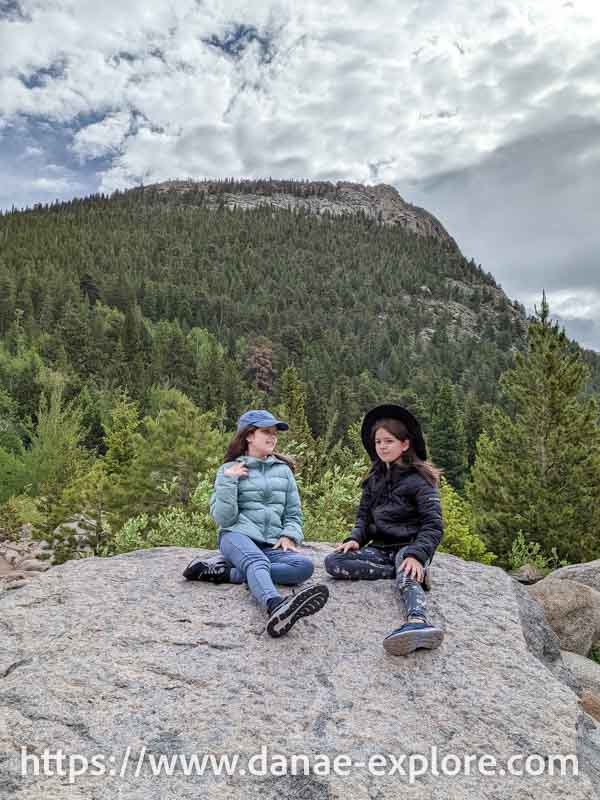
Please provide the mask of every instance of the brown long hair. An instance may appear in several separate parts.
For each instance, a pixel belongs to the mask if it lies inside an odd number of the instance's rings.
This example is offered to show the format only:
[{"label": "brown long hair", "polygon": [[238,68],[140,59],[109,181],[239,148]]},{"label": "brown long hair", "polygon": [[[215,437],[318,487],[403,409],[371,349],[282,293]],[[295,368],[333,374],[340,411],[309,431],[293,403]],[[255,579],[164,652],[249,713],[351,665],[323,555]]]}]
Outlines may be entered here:
[{"label": "brown long hair", "polygon": [[[223,463],[233,462],[242,455],[247,455],[248,447],[247,436],[258,428],[256,426],[248,426],[237,433],[230,442],[224,458]],[[295,468],[294,462],[288,457],[273,451],[272,455],[289,466],[293,473]]]},{"label": "brown long hair", "polygon": [[[416,455],[408,429],[402,421],[391,418],[385,418],[379,420],[374,424],[370,434],[373,453],[375,450],[375,438],[377,430],[382,428],[399,440],[409,440],[410,446],[402,455],[400,460],[395,464],[402,469],[416,469],[423,478],[433,486],[438,486],[443,471],[435,466],[430,460],[423,461]],[[383,474],[384,463],[376,456],[368,476],[375,474],[379,475]]]}]

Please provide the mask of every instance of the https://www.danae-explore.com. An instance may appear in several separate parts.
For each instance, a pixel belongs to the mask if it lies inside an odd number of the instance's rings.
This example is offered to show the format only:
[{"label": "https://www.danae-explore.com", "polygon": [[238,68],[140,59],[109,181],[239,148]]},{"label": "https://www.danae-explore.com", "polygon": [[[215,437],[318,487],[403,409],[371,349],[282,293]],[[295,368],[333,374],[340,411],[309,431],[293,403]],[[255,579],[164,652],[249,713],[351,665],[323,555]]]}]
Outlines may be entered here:
[{"label": "https://www.danae-explore.com", "polygon": [[575,754],[513,754],[503,761],[490,754],[467,754],[441,753],[435,745],[426,753],[397,754],[376,753],[361,761],[346,753],[334,755],[310,753],[284,754],[271,751],[264,745],[259,752],[247,757],[237,753],[153,753],[143,746],[135,752],[129,746],[120,754],[101,754],[85,755],[46,748],[39,754],[20,748],[20,771],[22,776],[60,776],[73,785],[84,776],[105,777],[138,778],[143,775],[158,776],[212,776],[217,777],[307,775],[348,777],[353,771],[364,770],[376,777],[392,776],[411,785],[425,775],[451,777],[479,775],[486,777],[525,776],[539,777],[543,775],[570,777],[578,775],[578,760]]}]

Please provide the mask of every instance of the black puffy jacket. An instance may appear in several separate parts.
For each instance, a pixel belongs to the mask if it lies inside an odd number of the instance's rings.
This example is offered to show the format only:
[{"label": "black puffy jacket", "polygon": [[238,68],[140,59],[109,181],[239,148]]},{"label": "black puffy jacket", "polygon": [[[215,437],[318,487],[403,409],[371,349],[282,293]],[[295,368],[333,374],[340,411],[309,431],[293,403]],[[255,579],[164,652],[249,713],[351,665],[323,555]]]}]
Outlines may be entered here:
[{"label": "black puffy jacket", "polygon": [[404,557],[413,556],[423,565],[432,558],[443,536],[443,524],[440,498],[438,489],[430,484],[415,468],[406,468],[393,464],[385,474],[372,474],[363,485],[363,492],[357,515],[356,524],[349,538],[357,541],[362,547],[369,543],[381,546],[408,546]]}]

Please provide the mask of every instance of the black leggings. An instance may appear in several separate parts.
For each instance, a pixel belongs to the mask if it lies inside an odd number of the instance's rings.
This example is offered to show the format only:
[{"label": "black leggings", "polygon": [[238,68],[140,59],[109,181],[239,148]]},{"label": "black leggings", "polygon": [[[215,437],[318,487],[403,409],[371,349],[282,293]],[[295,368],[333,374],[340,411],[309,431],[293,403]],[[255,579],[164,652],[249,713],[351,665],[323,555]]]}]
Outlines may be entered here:
[{"label": "black leggings", "polygon": [[[417,616],[426,619],[426,601],[423,585],[413,578],[408,577],[399,567],[404,559],[405,546],[399,549],[385,549],[367,545],[357,550],[351,550],[345,553],[337,552],[330,553],[325,559],[324,563],[326,571],[334,578],[344,580],[364,580],[395,579],[395,587],[404,603],[408,617]],[[427,579],[427,569],[428,563],[424,568],[424,584]]]}]

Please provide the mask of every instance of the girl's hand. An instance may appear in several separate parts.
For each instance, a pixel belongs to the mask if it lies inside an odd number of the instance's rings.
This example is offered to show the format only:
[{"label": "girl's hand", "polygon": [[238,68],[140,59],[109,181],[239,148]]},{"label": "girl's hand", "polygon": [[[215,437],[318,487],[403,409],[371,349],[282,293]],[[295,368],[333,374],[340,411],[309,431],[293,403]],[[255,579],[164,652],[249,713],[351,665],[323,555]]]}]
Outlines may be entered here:
[{"label": "girl's hand", "polygon": [[400,570],[404,572],[409,578],[415,578],[420,584],[423,580],[424,576],[424,569],[419,561],[413,557],[406,557],[400,566]]},{"label": "girl's hand", "polygon": [[249,472],[246,466],[242,462],[237,462],[231,467],[225,469],[223,473],[225,476],[232,477],[244,478],[248,477]]},{"label": "girl's hand", "polygon": [[286,536],[282,536],[276,543],[273,547],[273,549],[281,548],[284,551],[294,551],[299,552],[299,549],[296,544],[294,540]]},{"label": "girl's hand", "polygon": [[335,546],[335,551],[345,553],[351,550],[356,550],[360,548],[360,546],[358,542],[354,540],[350,540],[339,544]]}]

